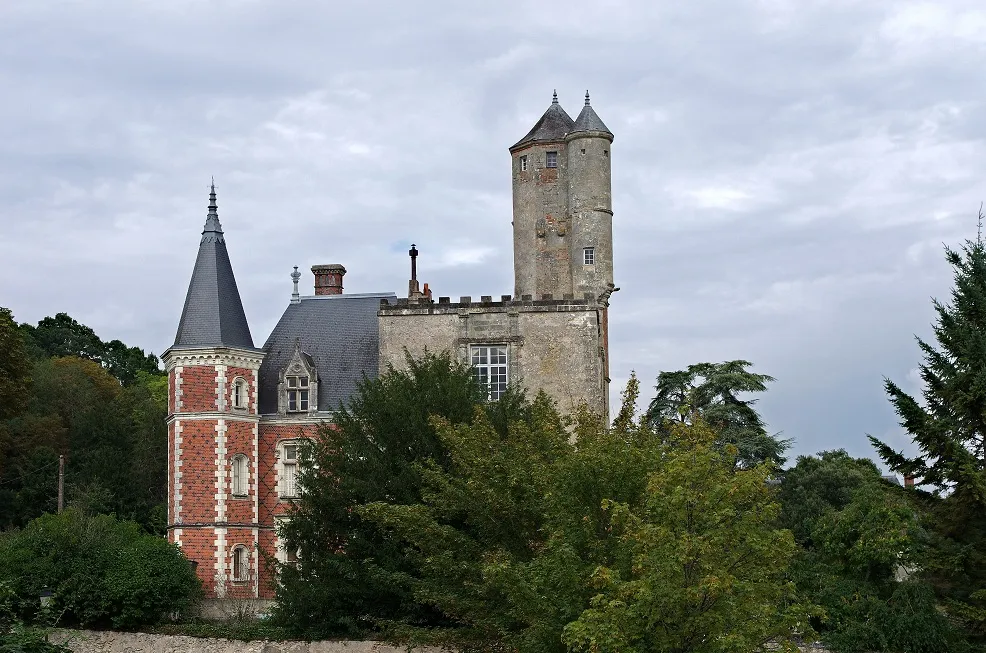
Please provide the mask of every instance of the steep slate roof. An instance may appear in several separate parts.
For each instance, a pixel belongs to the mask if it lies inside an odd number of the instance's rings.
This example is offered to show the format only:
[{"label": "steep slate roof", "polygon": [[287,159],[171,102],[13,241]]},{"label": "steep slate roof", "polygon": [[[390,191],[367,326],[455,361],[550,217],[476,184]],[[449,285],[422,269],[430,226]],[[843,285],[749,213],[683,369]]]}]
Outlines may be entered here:
[{"label": "steep slate roof", "polygon": [[554,93],[551,104],[527,135],[509,149],[513,150],[523,145],[541,142],[564,141],[565,136],[574,129],[575,123],[558,102],[557,93]]},{"label": "steep slate roof", "polygon": [[593,131],[604,132],[612,135],[612,133],[594,111],[590,104],[590,100],[588,91],[586,91],[585,104],[581,112],[575,122],[572,131]]},{"label": "steep slate roof", "polygon": [[253,343],[229,258],[218,214],[214,184],[211,189],[209,209],[173,348],[220,347],[232,347],[254,349]]},{"label": "steep slate roof", "polygon": [[347,402],[356,389],[356,383],[365,376],[373,379],[378,375],[379,355],[379,337],[377,313],[381,298],[395,299],[394,293],[377,293],[373,294],[346,294],[301,297],[299,303],[290,303],[263,347],[265,356],[259,371],[259,413],[264,414],[277,413],[277,389],[279,377],[293,355],[296,339],[300,339],[301,350],[311,358],[318,375],[317,407],[319,411],[334,411],[342,403]]}]

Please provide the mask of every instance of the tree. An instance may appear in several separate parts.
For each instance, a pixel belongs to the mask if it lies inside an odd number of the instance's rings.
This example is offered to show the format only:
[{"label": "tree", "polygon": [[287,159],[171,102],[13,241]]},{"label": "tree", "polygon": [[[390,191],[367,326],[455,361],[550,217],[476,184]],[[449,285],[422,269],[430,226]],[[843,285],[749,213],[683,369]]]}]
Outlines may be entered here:
[{"label": "tree", "polygon": [[771,376],[751,372],[746,369],[751,363],[742,359],[720,363],[703,363],[691,365],[685,370],[660,373],[657,380],[656,395],[650,404],[646,415],[652,427],[660,433],[666,433],[673,422],[689,423],[696,415],[720,433],[721,444],[733,444],[738,450],[737,462],[741,466],[750,467],[769,460],[781,466],[785,461],[783,454],[790,445],[791,440],[781,440],[767,433],[765,424],[754,406],[756,399],[740,400],[739,393],[765,392],[768,383],[774,380]]},{"label": "tree", "polygon": [[29,392],[31,366],[23,339],[9,309],[0,307],[0,420],[16,416],[26,408]]},{"label": "tree", "polygon": [[919,369],[924,386],[922,404],[889,379],[884,381],[888,396],[919,453],[909,457],[870,436],[880,456],[893,470],[915,477],[918,485],[929,487],[940,500],[929,500],[935,537],[934,554],[925,571],[946,599],[952,616],[962,621],[979,642],[986,642],[986,470],[986,247],[981,238],[964,243],[958,251],[946,247],[946,259],[955,271],[950,304],[932,301],[937,317],[933,329],[937,345],[916,338],[924,359]]},{"label": "tree", "polygon": [[763,650],[769,641],[789,649],[796,626],[807,623],[810,607],[798,602],[784,573],[796,547],[790,532],[774,527],[778,507],[766,478],[774,472],[769,463],[737,471],[735,447],[720,447],[715,434],[701,422],[673,425],[664,439],[632,417],[638,390],[632,378],[613,429],[606,429],[596,417],[581,411],[569,431],[545,395],[539,395],[525,419],[515,421],[502,433],[481,410],[469,421],[455,425],[439,418],[433,421],[451,462],[444,466],[425,460],[415,464],[425,482],[420,501],[403,504],[377,501],[356,510],[386,530],[420,566],[420,575],[411,581],[415,599],[436,607],[451,623],[442,630],[404,623],[392,635],[415,642],[441,643],[464,651],[515,651],[522,653],[575,651],[704,652]]},{"label": "tree", "polygon": [[309,450],[301,452],[307,461],[299,478],[301,495],[282,532],[290,547],[300,549],[299,566],[283,566],[277,590],[277,619],[307,637],[356,636],[376,628],[382,620],[403,620],[419,623],[438,624],[444,620],[432,609],[413,600],[408,582],[417,572],[416,562],[406,557],[402,548],[354,509],[363,504],[383,500],[409,504],[421,500],[422,479],[415,463],[429,459],[440,466],[448,464],[445,448],[428,419],[435,414],[455,424],[470,420],[479,406],[496,422],[503,424],[526,411],[524,398],[511,390],[497,402],[485,403],[485,391],[474,379],[471,369],[445,353],[416,360],[408,356],[406,369],[390,368],[378,378],[363,380],[349,404],[337,411],[335,427],[321,427]]},{"label": "tree", "polygon": [[61,614],[62,624],[90,627],[133,628],[140,625],[156,623],[176,612],[187,612],[201,595],[201,585],[190,564],[177,546],[159,537],[144,534],[136,523],[118,520],[108,515],[89,515],[74,509],[67,509],[63,513],[46,515],[33,521],[21,531],[13,531],[0,535],[0,583],[6,583],[14,592],[13,613],[27,622],[35,617],[39,592],[46,587],[53,591],[53,614]]}]

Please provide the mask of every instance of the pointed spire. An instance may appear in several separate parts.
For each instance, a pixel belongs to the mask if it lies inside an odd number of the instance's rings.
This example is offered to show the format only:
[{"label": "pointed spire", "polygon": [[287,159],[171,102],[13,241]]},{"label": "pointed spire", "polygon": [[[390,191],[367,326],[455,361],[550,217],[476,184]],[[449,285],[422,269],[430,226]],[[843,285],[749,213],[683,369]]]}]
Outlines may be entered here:
[{"label": "pointed spire", "polygon": [[223,237],[223,233],[221,225],[219,221],[217,200],[214,181],[214,177],[211,184],[207,218],[202,232],[203,238],[201,242],[206,242],[207,239],[212,239],[222,241]]},{"label": "pointed spire", "polygon": [[554,91],[551,104],[527,135],[510,148],[513,151],[528,144],[538,142],[563,142],[566,135],[574,127],[574,122],[561,106],[558,101],[557,91]]},{"label": "pointed spire", "polygon": [[611,141],[612,139],[612,133],[599,117],[591,106],[589,91],[587,90],[585,96],[585,104],[572,129],[573,132],[601,132],[605,135],[609,135]]},{"label": "pointed spire", "polygon": [[294,266],[294,270],[290,276],[293,282],[293,292],[291,298],[291,303],[293,304],[301,302],[299,288],[299,282],[301,274],[298,270],[298,266]]},{"label": "pointed spire", "polygon": [[201,240],[174,346],[178,348],[205,347],[234,347],[254,349],[253,343],[231,265],[218,215],[214,180],[210,189],[209,210]]}]

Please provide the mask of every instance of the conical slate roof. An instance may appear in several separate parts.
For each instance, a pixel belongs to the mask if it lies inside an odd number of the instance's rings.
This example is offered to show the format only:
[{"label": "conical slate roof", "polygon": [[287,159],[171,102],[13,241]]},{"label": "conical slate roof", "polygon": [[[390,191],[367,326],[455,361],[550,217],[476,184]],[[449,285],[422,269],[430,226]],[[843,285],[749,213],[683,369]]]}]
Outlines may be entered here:
[{"label": "conical slate roof", "polygon": [[612,137],[612,133],[594,111],[590,104],[589,92],[586,90],[585,100],[585,104],[581,112],[575,122],[572,131],[594,131],[607,133]]},{"label": "conical slate roof", "polygon": [[562,141],[569,132],[573,130],[575,123],[560,105],[555,92],[551,104],[527,135],[509,149],[513,150],[523,145],[540,142]]},{"label": "conical slate roof", "polygon": [[174,345],[175,348],[230,347],[254,349],[253,343],[229,258],[218,214],[214,184],[210,193],[209,209]]}]

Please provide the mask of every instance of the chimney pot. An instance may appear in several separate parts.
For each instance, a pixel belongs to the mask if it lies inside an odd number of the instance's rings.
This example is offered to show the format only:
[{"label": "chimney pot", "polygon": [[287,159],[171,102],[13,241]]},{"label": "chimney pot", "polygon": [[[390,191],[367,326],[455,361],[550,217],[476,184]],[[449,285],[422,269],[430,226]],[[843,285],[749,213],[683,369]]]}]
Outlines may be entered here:
[{"label": "chimney pot", "polygon": [[315,296],[328,295],[339,295],[343,293],[343,278],[346,273],[345,267],[340,264],[313,265],[311,269],[315,277]]}]

